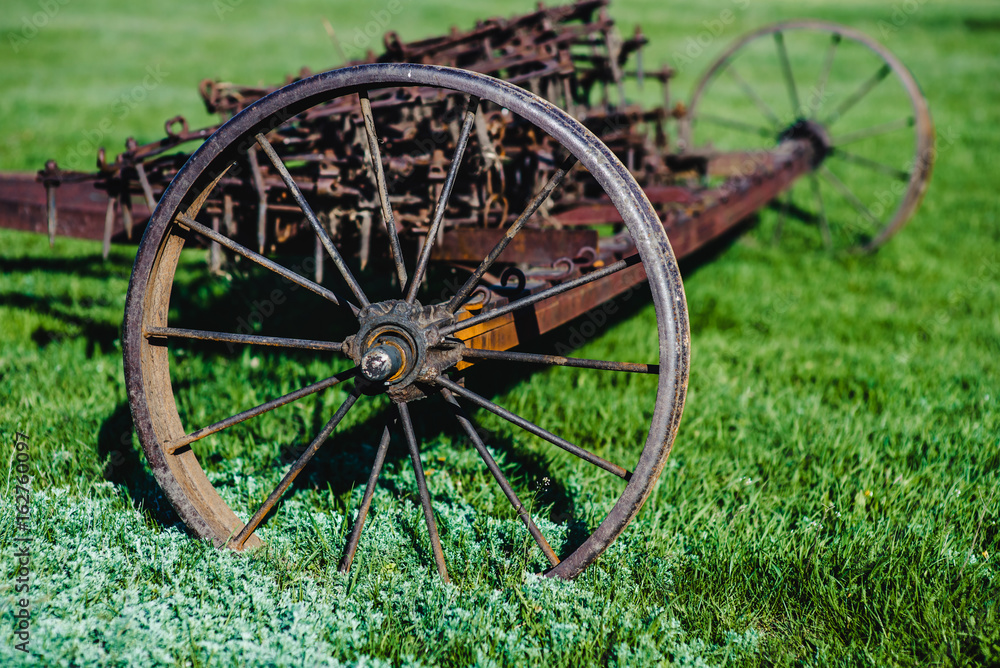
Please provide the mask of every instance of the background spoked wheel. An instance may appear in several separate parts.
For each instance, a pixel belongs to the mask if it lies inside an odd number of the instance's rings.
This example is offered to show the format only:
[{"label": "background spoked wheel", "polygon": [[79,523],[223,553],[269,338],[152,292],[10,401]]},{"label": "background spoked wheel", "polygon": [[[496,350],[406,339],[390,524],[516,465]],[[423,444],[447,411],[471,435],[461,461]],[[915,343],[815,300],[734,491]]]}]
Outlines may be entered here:
[{"label": "background spoked wheel", "polygon": [[[421,458],[447,428],[455,437],[455,460],[473,452],[508,514],[525,524],[525,562],[562,577],[576,576],[619,535],[650,493],[670,451],[681,414],[687,381],[688,329],[683,289],[671,249],[654,211],[626,169],[603,144],[568,115],[522,89],[486,76],[448,68],[396,64],[361,66],[321,74],[290,85],[257,102],[226,124],[194,154],[163,196],[140,245],[128,293],[124,329],[125,372],[134,422],[155,477],[192,533],[238,549],[260,544],[257,530],[275,518],[324,450],[348,458],[326,463],[333,477],[351,461],[361,467],[343,535],[341,570],[348,570],[362,540],[382,472],[393,464],[393,446],[407,454],[394,463],[412,465],[414,485],[406,490],[421,507],[428,536],[417,541],[419,552],[429,549],[441,575],[447,578],[448,549],[443,549],[433,499],[436,476],[429,478]],[[434,282],[437,269],[429,260],[438,222],[447,217],[451,187],[476,149],[475,118],[487,108],[515,116],[536,129],[537,139],[568,156],[558,163],[599,184],[624,220],[635,249],[628,257],[502,307],[482,304],[473,288],[494,270],[490,259],[452,283]],[[384,247],[367,255],[386,260],[363,267],[344,234],[336,236],[310,203],[315,193],[301,193],[271,142],[295,136],[296,116],[335,99],[361,106],[370,91],[398,88],[442,91],[455,99],[457,140],[420,248],[391,225],[371,239]],[[475,317],[482,323],[579,294],[603,278],[644,270],[655,322],[624,355],[644,352],[652,358],[625,361],[612,351],[602,361],[533,354],[530,341],[514,354],[499,349],[471,351],[455,336],[469,326],[455,324],[467,298],[480,303]],[[322,243],[331,270],[322,286],[304,275],[308,257],[266,257],[212,229],[202,206],[252,147],[280,173],[295,209],[286,215],[305,218]],[[553,385],[550,372],[519,377],[515,405],[503,407],[477,391],[477,376],[505,375],[514,366],[572,372],[567,391],[527,400]],[[539,461],[558,485],[563,466],[572,486],[591,485],[584,495],[598,500],[568,517],[535,493],[528,468]],[[199,236],[225,245],[241,260],[222,275],[212,275],[190,241]],[[385,145],[378,133],[395,131],[372,104],[363,125],[374,154]],[[372,173],[387,219],[396,203],[383,175]],[[559,168],[525,211],[526,219],[558,184],[565,171]],[[544,531],[572,524],[577,538],[554,541]],[[434,468],[459,472],[462,463],[436,456]],[[502,441],[517,451],[497,462],[498,443]],[[368,165],[391,166],[394,156],[384,155]],[[538,449],[537,460],[525,454],[527,446]]]},{"label": "background spoked wheel", "polygon": [[831,23],[803,20],[770,25],[743,36],[727,49],[699,79],[680,129],[682,146],[689,151],[736,151],[771,148],[786,135],[813,136],[827,148],[817,168],[773,204],[777,213],[769,230],[775,237],[794,235],[789,219],[808,224],[812,238],[835,250],[873,251],[907,223],[919,205],[930,177],[934,154],[934,131],[927,103],[912,75],[892,53],[869,37],[857,31]]}]

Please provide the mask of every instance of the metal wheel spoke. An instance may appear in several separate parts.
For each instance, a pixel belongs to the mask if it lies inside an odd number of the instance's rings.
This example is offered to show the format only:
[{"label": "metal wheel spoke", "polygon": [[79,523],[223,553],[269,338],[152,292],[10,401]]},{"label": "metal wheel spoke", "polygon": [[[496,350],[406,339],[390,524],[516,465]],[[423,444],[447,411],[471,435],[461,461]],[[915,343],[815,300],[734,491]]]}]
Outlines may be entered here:
[{"label": "metal wheel spoke", "polygon": [[784,39],[784,34],[780,31],[774,32],[774,38],[779,56],[781,67],[792,106],[792,114],[793,118],[797,118],[800,114],[801,106],[800,100],[791,67]]},{"label": "metal wheel spoke", "polygon": [[341,421],[359,397],[358,391],[355,387],[334,415],[327,423],[319,434],[310,444],[305,451],[291,467],[280,482],[237,535],[233,537],[231,542],[237,549],[241,549],[246,541],[253,533],[267,514],[273,507]]},{"label": "metal wheel spoke", "polygon": [[434,382],[439,386],[448,390],[495,414],[513,424],[557,446],[586,461],[627,481],[631,479],[631,472],[596,455],[544,429],[450,380],[440,375]]},{"label": "metal wheel spoke", "polygon": [[836,52],[842,39],[840,34],[834,32],[831,36],[831,43],[827,51],[821,75],[815,89],[815,98],[816,103],[815,107],[810,113],[809,118],[814,120],[817,116],[826,94],[826,88],[832,68]]},{"label": "metal wheel spoke", "polygon": [[659,374],[659,365],[573,358],[551,355],[517,352],[502,350],[493,350],[469,348],[462,351],[462,359],[500,360],[499,361],[517,362],[569,367],[648,374]]},{"label": "metal wheel spoke", "polygon": [[242,344],[338,352],[342,351],[342,343],[315,340],[240,334],[169,327],[149,327],[144,330],[144,335],[148,338],[155,337],[180,338]]},{"label": "metal wheel spoke", "polygon": [[835,147],[830,150],[832,156],[843,160],[887,175],[895,179],[905,182],[909,180],[911,175],[905,171],[863,156],[857,155]]},{"label": "metal wheel spoke", "polygon": [[446,336],[545,300],[551,297],[603,278],[634,265],[642,263],[638,253],[630,256],[603,268],[572,280],[559,284],[528,296],[492,309],[485,313],[455,323],[441,328],[441,334]]},{"label": "metal wheel spoke", "polygon": [[368,91],[360,91],[358,94],[363,115],[369,155],[379,195],[383,219],[390,242],[390,250],[395,266],[401,289],[407,284],[407,274],[403,259],[403,255],[396,228],[380,153],[379,142],[372,113]]},{"label": "metal wheel spoke", "polygon": [[742,131],[747,133],[766,138],[773,138],[774,134],[773,130],[748,123],[719,116],[712,114],[699,114],[695,120],[705,121],[719,126]]},{"label": "metal wheel spoke", "polygon": [[819,174],[845,198],[856,210],[860,214],[868,220],[877,228],[881,226],[881,223],[874,215],[838,177],[823,164],[819,170]]},{"label": "metal wheel spoke", "polygon": [[360,507],[349,537],[345,545],[344,551],[338,568],[340,572],[345,573],[349,571],[356,552],[378,480],[387,452],[390,440],[390,427],[398,422],[398,418],[393,417],[385,426],[372,467]]},{"label": "metal wheel spoke", "polygon": [[362,288],[341,256],[328,232],[320,222],[295,181],[267,139],[261,132],[255,136],[257,142],[278,172],[289,191],[313,228],[337,268],[362,307],[368,306],[370,303]]},{"label": "metal wheel spoke", "polygon": [[181,213],[176,216],[176,222],[242,256],[296,284],[338,305],[346,304],[356,315],[359,309],[353,304],[341,299],[332,291],[270,260],[256,252],[201,224],[186,214]]},{"label": "metal wheel spoke", "polygon": [[472,442],[475,448],[512,506],[547,559],[552,567],[557,566],[560,561],[541,531],[533,521],[530,514],[524,506],[492,456],[489,452],[470,419],[450,391],[443,389],[442,393],[445,399],[453,408],[457,419]]},{"label": "metal wheel spoke", "polygon": [[913,116],[892,121],[868,128],[843,135],[832,139],[831,142],[835,148],[857,142],[865,139],[890,133],[896,131],[913,127],[915,123]]},{"label": "metal wheel spoke", "polygon": [[834,112],[821,123],[828,128],[854,106],[890,74],[892,70],[891,66],[887,64],[883,64],[877,72],[860,86],[834,110]]},{"label": "metal wheel spoke", "polygon": [[779,117],[771,108],[756,92],[742,76],[737,72],[731,63],[725,70],[735,81],[745,93],[755,104],[764,116],[773,123],[774,126],[780,126],[782,123]]},{"label": "metal wheel spoke", "polygon": [[244,421],[334,386],[356,375],[356,369],[350,370],[330,377],[274,399],[190,433],[180,438],[168,441],[163,444],[164,451],[168,454],[172,454],[182,447]]},{"label": "metal wheel spoke", "polygon": [[433,554],[437,569],[444,582],[450,582],[439,537],[424,473],[409,411],[406,403],[398,404],[399,417],[402,424],[416,478],[421,504],[425,518]]},{"label": "metal wheel spoke", "polygon": [[430,258],[432,249],[444,216],[469,138],[474,126],[479,104],[479,98],[471,94],[468,100],[460,135],[444,185],[437,203],[424,245],[419,256],[417,266],[411,279],[406,294],[407,303],[413,303],[424,277]]},{"label": "metal wheel spoke", "polygon": [[507,246],[554,190],[577,162],[576,156],[570,154],[509,228],[505,234],[483,260],[473,273],[456,293],[446,306],[446,312],[454,314],[475,289],[478,283]]},{"label": "metal wheel spoke", "polygon": [[817,203],[817,214],[819,218],[821,231],[825,246],[828,250],[832,248],[833,243],[832,236],[818,178],[816,176],[814,172],[809,174],[810,185]]}]

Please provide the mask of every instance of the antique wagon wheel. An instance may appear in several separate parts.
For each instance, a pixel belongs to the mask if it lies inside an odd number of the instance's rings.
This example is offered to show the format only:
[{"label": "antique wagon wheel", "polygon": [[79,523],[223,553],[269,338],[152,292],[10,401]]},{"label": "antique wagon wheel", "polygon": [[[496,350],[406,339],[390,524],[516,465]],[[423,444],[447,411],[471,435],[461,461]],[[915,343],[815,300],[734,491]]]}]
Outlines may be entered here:
[{"label": "antique wagon wheel", "polygon": [[[341,569],[349,569],[389,444],[390,431],[404,437],[412,463],[435,562],[443,578],[448,576],[410,412],[423,409],[413,401],[423,395],[436,412],[453,412],[455,432],[468,438],[552,567],[547,574],[570,578],[581,572],[622,532],[649,494],[668,456],[679,422],[687,384],[688,324],[681,280],[666,235],[649,202],[623,165],[597,138],[564,112],[521,88],[487,76],[450,68],[407,64],[375,64],[328,72],[293,83],[253,104],[224,125],[195,152],[164,193],[146,231],[135,262],[126,303],[123,339],[125,372],[131,409],[139,437],[157,480],[176,511],[194,534],[237,549],[260,544],[254,532],[314,453],[331,437],[336,443],[338,424],[352,407],[389,393],[388,416],[355,525],[346,543]],[[612,463],[588,449],[589,443],[572,443],[499,406],[453,380],[457,365],[471,352],[456,338],[455,311],[482,275],[481,271],[461,290],[442,296],[436,304],[422,305],[416,298],[430,254],[422,251],[416,264],[406,260],[393,226],[387,228],[386,252],[399,278],[394,294],[371,300],[386,284],[361,285],[356,260],[340,250],[309,204],[312,193],[303,194],[267,141],[270,132],[295,126],[296,116],[337,98],[368,101],[368,91],[412,86],[450,91],[465,110],[448,177],[435,210],[434,221],[442,218],[480,104],[491,103],[516,115],[553,139],[570,155],[522,214],[526,220],[558,184],[575,160],[594,177],[624,221],[636,249],[634,254],[534,295],[509,302],[508,311],[564,297],[623,271],[644,270],[655,309],[659,359],[636,364],[485,350],[473,351],[477,359],[491,356],[537,368],[552,365],[583,367],[597,374],[647,373],[656,390],[636,399],[647,402],[648,428],[642,424],[643,444],[635,443],[630,461]],[[608,485],[621,485],[616,501],[592,532],[567,554],[556,555],[458,403],[485,409],[608,473]],[[178,325],[175,302],[189,291],[203,289],[209,277],[191,279],[181,253],[187,239],[204,236],[281,277],[316,302],[303,321],[332,315],[352,336],[331,341],[213,331]],[[198,220],[204,202],[246,150],[256,145],[271,161],[338,270],[327,288],[229,239]],[[205,437],[342,382],[351,389],[336,413],[322,416],[323,427],[251,518],[237,516],[207,477],[198,453]],[[253,408],[237,405],[230,416],[209,424],[184,425],[176,401],[183,382],[184,359],[171,354],[171,348],[193,341],[207,346],[269,346],[306,351],[320,360],[339,358],[341,372]],[[379,160],[374,160],[379,197],[390,221],[392,207]],[[378,156],[379,136],[368,105],[364,124],[374,154]],[[500,314],[500,308],[486,305],[479,312],[478,319]],[[435,243],[432,226],[424,250]],[[478,363],[462,371],[475,374]]]},{"label": "antique wagon wheel", "polygon": [[934,158],[934,129],[926,101],[911,73],[892,53],[866,35],[840,25],[812,20],[798,20],[770,25],[745,35],[729,47],[697,81],[686,117],[680,125],[681,142],[689,151],[710,142],[711,149],[721,151],[771,148],[784,137],[812,138],[820,150],[817,168],[777,204],[780,211],[775,235],[780,237],[786,214],[793,209],[801,219],[814,223],[828,249],[873,251],[905,225],[918,208],[928,183]]}]

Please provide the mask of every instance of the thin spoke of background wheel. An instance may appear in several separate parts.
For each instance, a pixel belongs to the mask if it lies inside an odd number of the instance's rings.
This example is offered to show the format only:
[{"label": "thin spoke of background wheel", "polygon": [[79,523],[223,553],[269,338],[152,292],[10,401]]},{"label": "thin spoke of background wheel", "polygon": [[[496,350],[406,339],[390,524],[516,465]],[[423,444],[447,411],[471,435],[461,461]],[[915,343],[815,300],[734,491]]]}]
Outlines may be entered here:
[{"label": "thin spoke of background wheel", "polygon": [[822,123],[826,128],[830,127],[845,114],[891,73],[892,70],[890,65],[884,64],[880,68],[872,77],[867,80],[851,95],[842,102]]},{"label": "thin spoke of background wheel", "polygon": [[468,348],[462,351],[462,359],[494,360],[591,369],[609,371],[616,371],[646,374],[659,374],[659,365],[621,362],[575,358],[569,358],[561,356],[497,350]]},{"label": "thin spoke of background wheel", "polygon": [[834,138],[830,141],[835,148],[896,131],[913,127],[915,123],[914,117],[907,117],[850,133]]},{"label": "thin spoke of background wheel", "polygon": [[258,527],[261,522],[331,434],[359,397],[358,390],[354,388],[337,411],[286,474],[264,502],[237,535],[232,538],[232,543],[237,549],[241,549],[248,538]]},{"label": "thin spoke of background wheel", "polygon": [[879,172],[900,181],[905,182],[909,180],[911,175],[905,171],[883,163],[833,147],[830,152],[832,156],[868,169]]},{"label": "thin spoke of background wheel", "polygon": [[603,268],[572,280],[559,284],[528,296],[492,309],[485,313],[441,328],[441,335],[446,336],[493,319],[550,298],[554,296],[608,276],[631,266],[641,263],[641,259],[637,253]]},{"label": "thin spoke of background wheel", "polygon": [[696,120],[709,123],[720,126],[741,131],[758,136],[766,138],[771,138],[775,135],[773,130],[741,121],[730,119],[712,114],[706,114],[702,113],[697,115]]},{"label": "thin spoke of background wheel", "polygon": [[530,514],[524,506],[483,442],[471,420],[449,390],[443,389],[442,394],[447,402],[452,405],[457,419],[472,442],[475,448],[512,506],[547,559],[552,567],[557,566],[560,561],[543,534],[533,521]]},{"label": "thin spoke of background wheel", "polygon": [[565,176],[577,163],[577,158],[571,154],[564,161],[548,181],[509,228],[505,234],[489,253],[448,303],[445,310],[451,314],[455,313],[464,301],[472,294],[478,283],[503,251],[553,191],[561,182]]},{"label": "thin spoke of background wheel", "polygon": [[443,376],[439,376],[434,382],[439,385],[525,430],[608,472],[626,480],[631,480],[631,472],[596,455],[544,429],[506,409],[492,402]]},{"label": "thin spoke of background wheel", "polygon": [[402,424],[414,470],[421,504],[424,514],[434,558],[439,574],[445,582],[450,582],[439,537],[436,523],[423,469],[410,415],[406,403],[398,404],[399,417]]},{"label": "thin spoke of background wheel", "polygon": [[431,223],[429,227],[424,245],[419,256],[417,266],[411,279],[406,295],[407,303],[413,303],[427,268],[435,241],[444,216],[469,138],[474,126],[480,99],[472,94],[468,99],[467,106],[460,134],[448,173],[435,209]]},{"label": "thin spoke of background wheel", "polygon": [[319,220],[286,167],[269,142],[263,134],[258,133],[255,139],[278,172],[289,191],[313,228],[337,268],[362,307],[368,306],[370,302],[359,284],[334,244],[328,232]]},{"label": "thin spoke of background wheel", "polygon": [[784,39],[784,34],[780,31],[776,31],[773,36],[775,41],[783,74],[790,98],[792,106],[792,117],[797,118],[800,114],[801,104],[791,67]]},{"label": "thin spoke of background wheel", "polygon": [[817,215],[819,220],[822,237],[825,245],[828,250],[833,246],[832,236],[829,224],[818,178],[816,176],[814,172],[809,174],[810,185],[817,203]]},{"label": "thin spoke of background wheel", "polygon": [[359,91],[359,96],[369,150],[369,154],[379,194],[383,219],[390,242],[390,250],[395,266],[401,289],[407,283],[407,274],[403,260],[402,250],[395,225],[394,217],[389,197],[379,146],[379,142],[372,113],[368,91]]},{"label": "thin spoke of background wheel", "polygon": [[342,343],[314,340],[239,334],[200,330],[166,327],[149,327],[144,330],[144,335],[148,338],[152,337],[179,338],[220,342],[288,348],[338,352],[342,351]]},{"label": "thin spoke of background wheel", "polygon": [[[176,219],[178,223],[217,243],[257,264],[310,291],[321,296],[337,305],[341,305],[342,301],[334,292],[278,264],[221,234],[217,233],[184,214],[178,214]],[[353,304],[345,302],[356,315],[359,309]]]},{"label": "thin spoke of background wheel", "polygon": [[781,126],[781,121],[777,114],[770,107],[756,92],[742,76],[737,72],[731,63],[726,69],[727,72],[754,103],[765,117],[772,122],[775,127]]},{"label": "thin spoke of background wheel", "polygon": [[356,375],[356,369],[352,369],[304,387],[212,424],[190,433],[180,438],[168,441],[163,444],[164,451],[168,454],[172,454],[182,447],[241,422],[334,386]]},{"label": "thin spoke of background wheel", "polygon": [[349,571],[353,561],[360,539],[363,528],[386,456],[390,440],[390,427],[398,421],[397,417],[392,417],[385,427],[376,454],[358,513],[347,541],[338,567],[340,572],[345,573]]},{"label": "thin spoke of background wheel", "polygon": [[834,32],[831,36],[831,41],[826,54],[823,67],[820,78],[817,83],[813,100],[815,100],[815,105],[808,117],[814,121],[823,105],[826,92],[826,88],[832,68],[836,52],[842,39],[840,34]]},{"label": "thin spoke of background wheel", "polygon": [[882,224],[874,215],[838,177],[824,165],[822,165],[819,172],[821,176],[849,202],[857,211],[877,228],[881,227]]}]

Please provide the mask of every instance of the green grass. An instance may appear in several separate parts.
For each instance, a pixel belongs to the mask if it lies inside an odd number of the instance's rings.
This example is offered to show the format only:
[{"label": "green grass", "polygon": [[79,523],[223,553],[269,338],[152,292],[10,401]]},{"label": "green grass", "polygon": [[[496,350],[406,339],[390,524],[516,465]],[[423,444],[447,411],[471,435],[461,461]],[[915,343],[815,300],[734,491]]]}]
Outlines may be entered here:
[{"label": "green grass", "polygon": [[[734,19],[679,75],[674,98],[685,99],[696,76],[732,37],[768,21],[808,14],[852,25],[879,38],[911,68],[929,99],[938,131],[938,161],[925,204],[909,226],[873,257],[842,258],[769,240],[777,214],[764,211],[759,226],[708,261],[684,267],[692,330],[692,369],[688,402],[674,451],[653,494],[626,533],[578,580],[560,584],[525,575],[541,567],[520,526],[472,453],[419,404],[414,407],[447,558],[457,584],[445,587],[434,576],[406,453],[395,444],[352,575],[335,572],[363,472],[377,445],[376,402],[350,415],[351,451],[325,453],[261,533],[268,547],[247,557],[214,550],[186,535],[145,468],[131,425],[122,376],[119,331],[132,250],[122,247],[104,264],[95,243],[58,239],[54,250],[39,236],[0,230],[0,461],[12,462],[15,430],[29,434],[34,478],[30,657],[14,651],[14,473],[4,472],[0,533],[4,562],[1,661],[54,665],[417,665],[999,665],[998,517],[1000,507],[1000,236],[995,181],[1000,175],[1000,66],[995,57],[1000,10],[986,2],[925,3],[896,31],[889,31],[895,6],[863,2],[716,2],[694,5],[624,2],[610,8],[624,32],[638,21],[652,41],[645,58],[651,67],[684,51],[686,40],[730,8]],[[69,2],[16,54],[7,37],[40,5],[16,1],[0,20],[0,170],[34,170],[54,156],[66,168],[90,169],[95,143],[122,148],[126,136],[156,140],[164,119],[183,112],[194,126],[208,122],[195,89],[205,76],[250,83],[276,81],[305,64],[317,70],[340,62],[319,20],[328,17],[342,37],[370,20],[370,7],[305,2],[235,6],[220,18],[209,3],[91,8]],[[488,386],[498,402],[545,419],[545,425],[611,456],[633,448],[651,409],[648,380],[560,370]],[[249,513],[276,478],[288,446],[308,439],[344,396],[337,390],[259,422],[248,423],[198,445],[214,484],[237,512]],[[553,453],[489,416],[479,416],[499,460],[540,512],[542,527],[558,546],[578,529],[562,512],[589,524],[614,499],[614,483]],[[184,420],[195,425],[301,385],[329,370],[311,357],[247,353],[229,357],[196,349],[185,358],[177,397]],[[625,359],[654,358],[655,315],[639,294],[577,354]],[[472,23],[483,11],[472,3],[438,2],[427,8],[409,2],[388,27],[409,39]],[[134,106],[116,106],[158,64],[167,75]],[[533,6],[521,1],[497,11],[512,12]],[[236,302],[220,318],[246,311]]]}]

